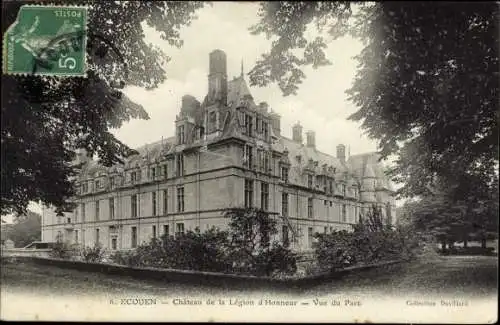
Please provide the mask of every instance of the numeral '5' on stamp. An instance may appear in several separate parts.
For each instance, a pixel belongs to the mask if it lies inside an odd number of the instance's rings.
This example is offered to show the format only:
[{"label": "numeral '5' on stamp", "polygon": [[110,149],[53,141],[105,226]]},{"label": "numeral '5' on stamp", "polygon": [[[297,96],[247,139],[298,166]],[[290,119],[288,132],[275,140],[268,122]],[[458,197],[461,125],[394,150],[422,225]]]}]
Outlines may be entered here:
[{"label": "numeral '5' on stamp", "polygon": [[86,70],[87,16],[87,7],[55,6],[34,6],[24,5],[20,9],[15,23],[11,25],[4,36],[3,73],[10,74],[57,75],[64,76],[86,76]]}]

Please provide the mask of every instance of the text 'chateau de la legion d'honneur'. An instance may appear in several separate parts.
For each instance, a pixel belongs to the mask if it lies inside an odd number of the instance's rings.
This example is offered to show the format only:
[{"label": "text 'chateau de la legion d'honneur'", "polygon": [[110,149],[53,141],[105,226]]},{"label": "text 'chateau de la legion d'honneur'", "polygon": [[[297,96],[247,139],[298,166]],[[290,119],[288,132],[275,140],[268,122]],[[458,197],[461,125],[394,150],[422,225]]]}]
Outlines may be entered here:
[{"label": "text 'chateau de la legion d'honneur'", "polygon": [[395,222],[393,191],[376,153],[353,155],[346,158],[345,146],[341,144],[336,147],[336,157],[318,151],[315,146],[315,135],[313,131],[306,132],[306,143],[303,143],[302,126],[298,123],[292,127],[292,140],[281,135],[280,116],[271,110],[265,102],[256,105],[242,73],[228,82],[226,68],[226,53],[217,49],[209,55],[208,93],[202,103],[190,95],[183,96],[181,108],[175,122],[176,136],[137,148],[139,154],[128,158],[123,165],[104,167],[81,151],[78,160],[84,163],[77,185],[76,210],[59,217],[49,208],[43,208],[42,241],[62,240],[84,246],[92,246],[97,243],[110,250],[129,249],[164,234],[175,235],[197,227],[202,231],[213,227],[226,228],[229,220],[222,215],[226,209],[232,207],[256,207],[273,212],[279,226],[277,239],[288,242],[293,250],[302,251],[311,249],[314,233],[343,229],[350,230],[361,214],[374,204],[381,206],[383,214],[391,222]]}]

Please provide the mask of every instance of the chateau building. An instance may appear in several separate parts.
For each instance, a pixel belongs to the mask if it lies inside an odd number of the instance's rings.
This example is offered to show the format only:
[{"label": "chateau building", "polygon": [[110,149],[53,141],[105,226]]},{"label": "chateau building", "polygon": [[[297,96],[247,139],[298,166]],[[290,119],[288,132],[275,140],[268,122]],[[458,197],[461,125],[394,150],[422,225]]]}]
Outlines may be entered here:
[{"label": "chateau building", "polygon": [[130,249],[163,234],[175,235],[197,227],[202,231],[214,226],[224,229],[229,222],[222,214],[230,207],[258,207],[271,212],[278,221],[279,229],[277,239],[288,242],[293,249],[300,251],[311,249],[315,232],[329,232],[335,229],[352,229],[352,225],[374,204],[381,206],[384,216],[391,222],[395,221],[393,191],[375,152],[346,157],[345,145],[338,144],[335,158],[316,149],[314,131],[308,131],[304,142],[302,126],[298,123],[292,127],[292,140],[281,135],[280,116],[271,110],[265,102],[256,103],[251,95],[243,74],[228,81],[226,69],[226,54],[218,49],[209,54],[208,93],[202,103],[189,94],[182,97],[182,105],[175,121],[176,135],[136,149],[138,154],[128,158],[125,163],[108,168],[98,164],[82,151],[77,159],[84,164],[77,182],[76,210],[58,217],[50,208],[43,208],[42,241],[55,241],[59,239],[84,246],[92,246],[97,243],[110,250]]}]

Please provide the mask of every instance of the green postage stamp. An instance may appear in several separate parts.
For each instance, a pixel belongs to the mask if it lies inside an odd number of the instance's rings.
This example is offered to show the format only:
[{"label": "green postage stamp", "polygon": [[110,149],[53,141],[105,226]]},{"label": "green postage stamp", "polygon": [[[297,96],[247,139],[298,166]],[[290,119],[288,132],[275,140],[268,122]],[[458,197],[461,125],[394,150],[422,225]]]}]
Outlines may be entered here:
[{"label": "green postage stamp", "polygon": [[8,74],[54,75],[63,76],[86,76],[86,53],[87,31],[87,7],[71,6],[53,6],[23,5],[20,9],[16,20],[5,33],[3,41],[3,73]]}]

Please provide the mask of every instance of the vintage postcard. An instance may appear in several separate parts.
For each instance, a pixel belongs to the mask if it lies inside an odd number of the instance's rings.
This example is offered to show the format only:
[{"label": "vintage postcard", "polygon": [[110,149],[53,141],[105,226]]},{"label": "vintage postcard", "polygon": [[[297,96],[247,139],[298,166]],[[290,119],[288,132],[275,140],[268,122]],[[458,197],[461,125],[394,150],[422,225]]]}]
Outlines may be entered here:
[{"label": "vintage postcard", "polygon": [[474,323],[496,323],[498,315],[498,98],[499,75],[498,8],[497,3],[383,2],[349,2],[55,1],[6,1],[2,3],[1,244],[0,316],[2,320],[175,322]]}]

